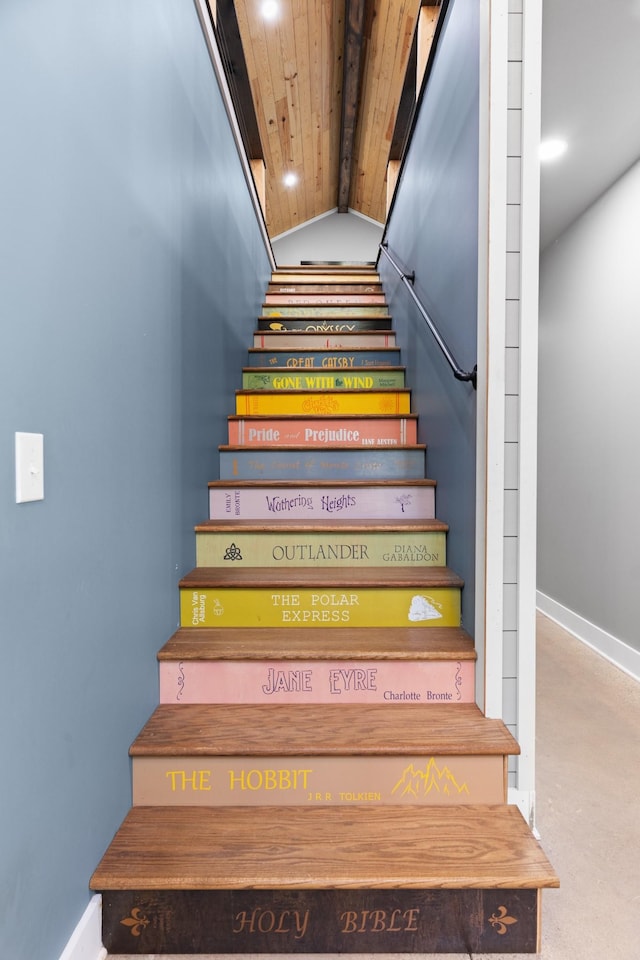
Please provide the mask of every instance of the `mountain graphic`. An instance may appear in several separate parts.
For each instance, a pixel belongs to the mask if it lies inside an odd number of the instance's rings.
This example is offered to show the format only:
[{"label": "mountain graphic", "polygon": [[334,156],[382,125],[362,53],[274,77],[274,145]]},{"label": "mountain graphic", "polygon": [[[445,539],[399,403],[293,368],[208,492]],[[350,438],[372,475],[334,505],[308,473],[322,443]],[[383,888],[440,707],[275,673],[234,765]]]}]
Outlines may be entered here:
[{"label": "mountain graphic", "polygon": [[392,794],[397,792],[401,796],[411,795],[417,799],[428,795],[433,792],[448,796],[452,795],[469,794],[469,789],[466,783],[459,785],[450,769],[446,766],[439,768],[434,757],[431,757],[424,770],[416,769],[412,763],[404,770],[400,779],[393,788]]}]

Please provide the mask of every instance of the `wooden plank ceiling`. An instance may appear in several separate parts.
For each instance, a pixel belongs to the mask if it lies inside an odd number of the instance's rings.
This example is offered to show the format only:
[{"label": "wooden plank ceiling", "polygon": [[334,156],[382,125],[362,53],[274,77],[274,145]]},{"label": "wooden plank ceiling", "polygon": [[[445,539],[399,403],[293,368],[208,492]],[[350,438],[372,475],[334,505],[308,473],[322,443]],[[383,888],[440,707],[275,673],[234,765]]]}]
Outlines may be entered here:
[{"label": "wooden plank ceiling", "polygon": [[[386,216],[386,173],[392,147],[408,63],[415,60],[414,33],[423,0],[280,0],[276,18],[267,21],[261,13],[262,0],[232,0],[240,38],[266,172],[266,223],[272,238],[332,210],[349,208],[382,223]],[[415,78],[408,76],[411,104],[415,101]],[[296,184],[285,186],[285,173],[295,174]]]}]

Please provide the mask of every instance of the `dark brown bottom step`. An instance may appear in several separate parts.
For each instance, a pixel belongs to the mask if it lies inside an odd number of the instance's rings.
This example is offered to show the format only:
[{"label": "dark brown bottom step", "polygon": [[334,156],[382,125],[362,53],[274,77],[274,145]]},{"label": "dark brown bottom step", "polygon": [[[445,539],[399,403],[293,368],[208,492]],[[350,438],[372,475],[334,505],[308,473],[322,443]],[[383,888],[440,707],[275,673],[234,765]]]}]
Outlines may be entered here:
[{"label": "dark brown bottom step", "polygon": [[442,952],[533,953],[539,945],[540,888],[558,886],[558,879],[516,807],[499,805],[450,808],[371,807],[292,809],[265,807],[258,812],[249,808],[133,807],[91,880],[91,888],[103,892],[103,940],[110,953],[285,953]]},{"label": "dark brown bottom step", "polygon": [[145,891],[110,891],[103,894],[103,942],[110,954],[136,954],[357,953],[537,953],[540,891],[534,889],[450,890],[373,890]]}]

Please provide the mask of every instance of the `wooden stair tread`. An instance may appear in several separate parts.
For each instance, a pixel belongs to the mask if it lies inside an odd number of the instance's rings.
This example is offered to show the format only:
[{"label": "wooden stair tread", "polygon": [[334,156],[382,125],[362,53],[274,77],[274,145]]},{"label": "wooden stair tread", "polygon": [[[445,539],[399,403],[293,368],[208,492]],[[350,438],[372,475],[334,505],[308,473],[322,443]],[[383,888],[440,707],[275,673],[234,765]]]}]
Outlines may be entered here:
[{"label": "wooden stair tread", "polygon": [[242,368],[242,373],[261,374],[276,372],[280,376],[312,376],[316,373],[320,376],[364,376],[374,374],[383,374],[391,372],[405,372],[407,367],[400,365],[379,366],[362,368],[358,367],[347,368],[333,367],[292,367],[288,368],[266,367],[254,367],[248,366]]},{"label": "wooden stair tread", "polygon": [[132,807],[89,884],[93,890],[146,889],[199,889],[446,888],[504,889],[558,887],[559,879],[515,806],[470,805],[455,807],[293,807],[283,816],[281,808]]},{"label": "wooden stair tread", "polygon": [[225,519],[209,519],[194,526],[195,531],[211,533],[220,532],[226,534],[235,529],[239,531],[260,533],[272,531],[282,533],[283,531],[300,532],[322,532],[327,531],[352,532],[381,532],[385,533],[404,532],[428,533],[433,532],[445,532],[449,529],[447,524],[436,519],[415,520],[409,519],[377,520],[362,519],[358,520],[336,518],[329,515],[326,519],[308,520],[277,519],[265,521]]},{"label": "wooden stair tread", "polygon": [[217,480],[208,482],[208,488],[233,489],[238,488],[267,487],[272,488],[283,487],[289,489],[293,488],[318,487],[324,489],[355,487],[377,487],[381,488],[388,487],[436,487],[436,480],[425,478],[405,479],[400,478],[392,480],[281,480],[262,479],[258,480]]},{"label": "wooden stair tread", "polygon": [[[342,316],[332,313],[308,315],[284,314],[261,314],[256,318],[261,321],[275,322],[279,320],[287,321],[294,320],[306,320],[314,324],[318,324],[327,321],[350,322],[364,320],[380,324],[384,330],[392,330],[392,314],[353,314],[349,313]],[[264,306],[276,308],[278,305],[265,304]],[[339,310],[341,305],[334,305],[333,310]],[[309,331],[312,332],[333,332],[329,329],[325,331]],[[297,305],[303,309],[305,305]]]},{"label": "wooden stair tread", "polygon": [[[286,299],[274,301],[264,300],[261,305],[262,308],[283,307],[291,306],[300,307],[327,307],[332,309],[338,307],[365,307],[372,306],[387,307],[386,301],[381,300],[381,292],[361,292],[351,293],[336,291],[324,291],[320,292],[292,293],[277,291],[269,291],[268,295],[291,299],[288,303]],[[308,303],[295,301],[303,297],[314,301]],[[350,298],[344,302],[336,301],[332,299],[338,297]]]},{"label": "wooden stair tread", "polygon": [[[331,388],[321,391],[322,395],[333,394],[337,393],[341,395],[381,393],[384,394],[411,394],[411,389],[406,387],[377,387],[373,388],[348,388],[337,390]],[[235,395],[271,395],[280,397],[301,394],[313,396],[321,392],[319,390],[305,389],[278,390],[268,389],[257,390],[253,389],[239,389],[235,391]],[[397,414],[401,416],[404,414]]]},{"label": "wooden stair tread", "polygon": [[200,628],[182,627],[176,631],[158,653],[158,661],[196,660],[384,660],[437,661],[442,659],[475,660],[476,656],[472,638],[461,627],[433,627],[428,630],[418,627],[386,628],[336,628],[329,631],[319,628],[290,629],[286,631],[276,628]]},{"label": "wooden stair tread", "polygon": [[[354,349],[361,350],[366,348],[356,346],[358,338],[364,339],[372,333],[387,334],[396,334],[394,329],[390,328],[379,331],[371,330],[329,330],[323,331],[298,329],[290,330],[254,330],[254,334],[274,336],[294,335],[298,338],[307,338],[310,343],[312,338],[320,335],[339,335],[341,340],[346,339],[354,342],[347,347],[328,347],[329,352],[344,349]],[[374,317],[365,319],[383,320],[388,321],[389,317]],[[277,320],[277,317],[263,317],[260,319]],[[280,348],[291,352],[291,348]],[[276,349],[274,348],[254,348],[258,349]],[[396,346],[388,349],[400,349]],[[370,349],[381,349],[381,347],[375,347]],[[296,352],[302,348],[296,347]]]},{"label": "wooden stair tread", "polygon": [[315,278],[301,277],[293,281],[270,281],[267,288],[267,295],[275,293],[285,295],[318,295],[365,294],[384,294],[383,286],[371,278],[365,279],[361,278],[351,281],[329,282],[319,281]]},{"label": "wooden stair tread", "polygon": [[472,755],[476,756],[518,754],[519,746],[502,721],[486,718],[475,704],[429,705],[402,702],[392,704],[163,704],[156,709],[130,748],[130,756],[251,756],[272,757],[353,756]]},{"label": "wooden stair tread", "polygon": [[[379,413],[381,414],[325,414],[319,415],[315,414],[271,414],[267,415],[253,414],[232,414],[227,417],[228,421],[263,422],[285,419],[288,423],[294,421],[312,422],[319,419],[341,420],[341,419],[376,420],[392,421],[397,420],[418,420],[418,415],[414,413],[392,414]],[[367,446],[363,445],[363,449],[367,449]]]},{"label": "wooden stair tread", "polygon": [[[304,347],[294,350],[292,348],[276,347],[269,348],[261,347],[249,347],[247,352],[256,354],[293,353],[300,354],[321,352],[320,348],[315,348]],[[358,353],[364,353],[397,352],[400,348],[398,347],[381,346],[377,347],[357,347],[355,348]],[[334,348],[325,351],[329,353],[338,352],[341,348]],[[303,367],[293,367],[287,369],[315,369]],[[328,367],[323,369],[342,369],[340,368]],[[374,369],[369,366],[364,369]],[[347,369],[360,369],[355,367]]]},{"label": "wooden stair tread", "polygon": [[200,567],[194,569],[180,581],[180,587],[194,589],[210,587],[220,587],[245,589],[249,587],[281,587],[285,589],[295,587],[307,587],[322,590],[327,588],[342,589],[386,586],[424,589],[446,587],[463,587],[463,580],[447,567],[365,568],[333,568],[329,567],[295,568],[216,568]]}]

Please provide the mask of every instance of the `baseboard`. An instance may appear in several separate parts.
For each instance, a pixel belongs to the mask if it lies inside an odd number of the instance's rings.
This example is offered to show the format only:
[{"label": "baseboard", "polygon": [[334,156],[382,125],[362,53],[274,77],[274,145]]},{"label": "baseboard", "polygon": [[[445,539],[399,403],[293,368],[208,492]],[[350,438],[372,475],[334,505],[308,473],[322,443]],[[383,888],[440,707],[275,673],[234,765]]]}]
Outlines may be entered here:
[{"label": "baseboard", "polygon": [[541,613],[548,617],[620,669],[635,679],[640,681],[640,652],[625,643],[564,606],[557,601],[538,591],[537,596],[537,606]]},{"label": "baseboard", "polygon": [[93,895],[84,913],[76,927],[59,960],[104,960],[108,954],[102,943],[102,901],[100,895]]},{"label": "baseboard", "polygon": [[516,805],[529,825],[533,828],[535,820],[535,792],[529,791],[524,791],[514,787],[509,787],[507,799],[509,804]]}]

